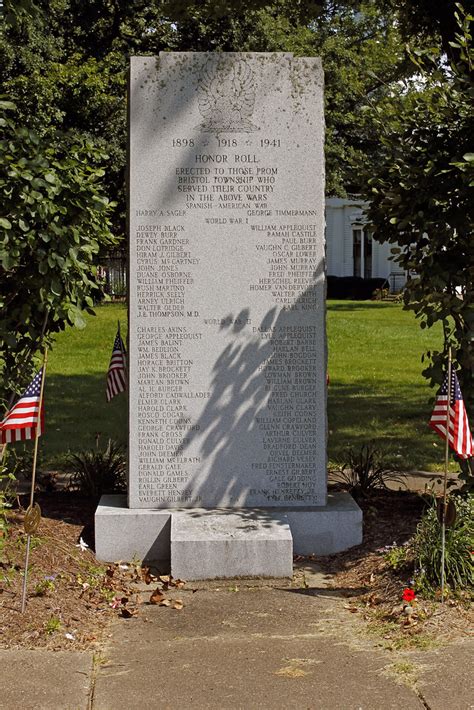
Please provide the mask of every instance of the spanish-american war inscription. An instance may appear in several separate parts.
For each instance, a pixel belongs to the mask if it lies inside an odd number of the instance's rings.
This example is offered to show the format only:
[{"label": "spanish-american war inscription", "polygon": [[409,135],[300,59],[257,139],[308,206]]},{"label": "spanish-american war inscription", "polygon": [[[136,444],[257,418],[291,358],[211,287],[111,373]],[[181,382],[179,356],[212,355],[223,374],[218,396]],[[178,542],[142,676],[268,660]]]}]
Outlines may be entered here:
[{"label": "spanish-american war inscription", "polygon": [[130,468],[129,505],[134,508],[245,506],[296,506],[325,505],[326,490],[326,443],[323,198],[324,194],[323,155],[322,74],[319,60],[281,54],[164,53],[158,57],[132,58],[130,120]]}]

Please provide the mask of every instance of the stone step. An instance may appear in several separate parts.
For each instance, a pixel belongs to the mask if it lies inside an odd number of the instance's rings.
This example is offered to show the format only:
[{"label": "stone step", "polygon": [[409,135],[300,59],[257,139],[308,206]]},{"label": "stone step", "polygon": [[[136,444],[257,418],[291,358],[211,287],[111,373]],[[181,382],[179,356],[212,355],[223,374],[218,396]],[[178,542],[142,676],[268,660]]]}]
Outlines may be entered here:
[{"label": "stone step", "polygon": [[171,572],[173,577],[190,580],[240,577],[291,577],[293,561],[293,540],[286,516],[271,512],[247,509],[237,510],[222,509],[216,510],[193,509],[173,512],[171,524]]}]

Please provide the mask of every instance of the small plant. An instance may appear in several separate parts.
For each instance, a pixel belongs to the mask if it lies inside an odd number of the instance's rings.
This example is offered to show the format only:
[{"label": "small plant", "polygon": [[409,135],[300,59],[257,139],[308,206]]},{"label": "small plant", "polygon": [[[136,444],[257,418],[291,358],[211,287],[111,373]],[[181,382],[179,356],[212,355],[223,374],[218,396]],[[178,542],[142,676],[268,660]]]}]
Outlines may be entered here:
[{"label": "small plant", "polygon": [[33,457],[33,451],[25,445],[22,447],[9,447],[8,452],[8,457],[7,461],[9,470],[12,473],[16,480],[30,480],[32,475]]},{"label": "small plant", "polygon": [[126,491],[126,457],[122,446],[110,440],[105,451],[94,449],[71,455],[67,461],[74,469],[71,478],[69,487],[97,500],[103,493],[122,493]]},{"label": "small plant", "polygon": [[347,462],[343,464],[334,476],[349,492],[357,493],[365,497],[370,496],[375,490],[386,489],[389,481],[402,483],[404,478],[402,474],[397,473],[385,465],[381,452],[376,449],[373,443],[369,442],[356,450],[350,448],[347,452]]},{"label": "small plant", "polygon": [[[470,494],[466,499],[455,497],[456,518],[452,526],[446,529],[445,548],[445,582],[453,589],[459,590],[472,588],[474,584],[474,495]],[[417,589],[432,592],[441,586],[441,526],[437,515],[436,506],[432,505],[424,514],[418,526],[413,542],[413,546],[416,568],[415,585]]]},{"label": "small plant", "polygon": [[61,622],[59,618],[55,616],[51,616],[49,620],[44,625],[46,635],[51,635],[61,629]]},{"label": "small plant", "polygon": [[409,557],[409,551],[407,545],[400,546],[394,547],[385,553],[384,558],[386,562],[391,569],[395,571],[399,571],[405,568],[410,562]]},{"label": "small plant", "polygon": [[39,597],[48,595],[48,593],[53,592],[55,588],[54,582],[56,578],[56,574],[51,576],[46,576],[44,579],[37,583],[34,590],[34,594]]},{"label": "small plant", "polygon": [[460,492],[464,495],[474,494],[474,462],[473,457],[469,459],[459,460],[459,464],[461,470],[458,477],[463,484]]},{"label": "small plant", "polygon": [[11,502],[13,495],[11,488],[12,484],[16,479],[13,473],[9,472],[6,464],[2,461],[0,461],[0,561],[3,561],[3,556],[5,544],[8,535],[9,525],[7,514],[8,510],[11,506]]}]

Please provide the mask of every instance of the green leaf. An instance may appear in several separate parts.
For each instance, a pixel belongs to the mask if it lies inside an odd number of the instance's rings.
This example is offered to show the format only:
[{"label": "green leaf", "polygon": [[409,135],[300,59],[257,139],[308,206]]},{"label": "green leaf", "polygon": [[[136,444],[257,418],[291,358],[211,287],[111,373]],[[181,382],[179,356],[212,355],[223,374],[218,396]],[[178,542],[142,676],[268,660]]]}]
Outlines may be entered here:
[{"label": "green leaf", "polygon": [[5,229],[9,230],[12,228],[12,224],[11,223],[7,218],[1,217],[0,218],[0,227],[2,227]]},{"label": "green leaf", "polygon": [[62,285],[59,279],[54,278],[51,283],[51,290],[54,294],[58,296],[61,295],[62,291]]}]

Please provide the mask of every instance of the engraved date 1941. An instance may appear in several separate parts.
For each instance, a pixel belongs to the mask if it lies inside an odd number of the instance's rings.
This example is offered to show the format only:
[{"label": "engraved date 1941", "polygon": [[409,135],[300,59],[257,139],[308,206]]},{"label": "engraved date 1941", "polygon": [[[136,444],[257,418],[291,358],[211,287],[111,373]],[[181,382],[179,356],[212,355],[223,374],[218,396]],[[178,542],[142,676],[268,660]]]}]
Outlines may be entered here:
[{"label": "engraved date 1941", "polygon": [[281,147],[281,140],[279,139],[266,138],[260,140],[260,147]]}]

